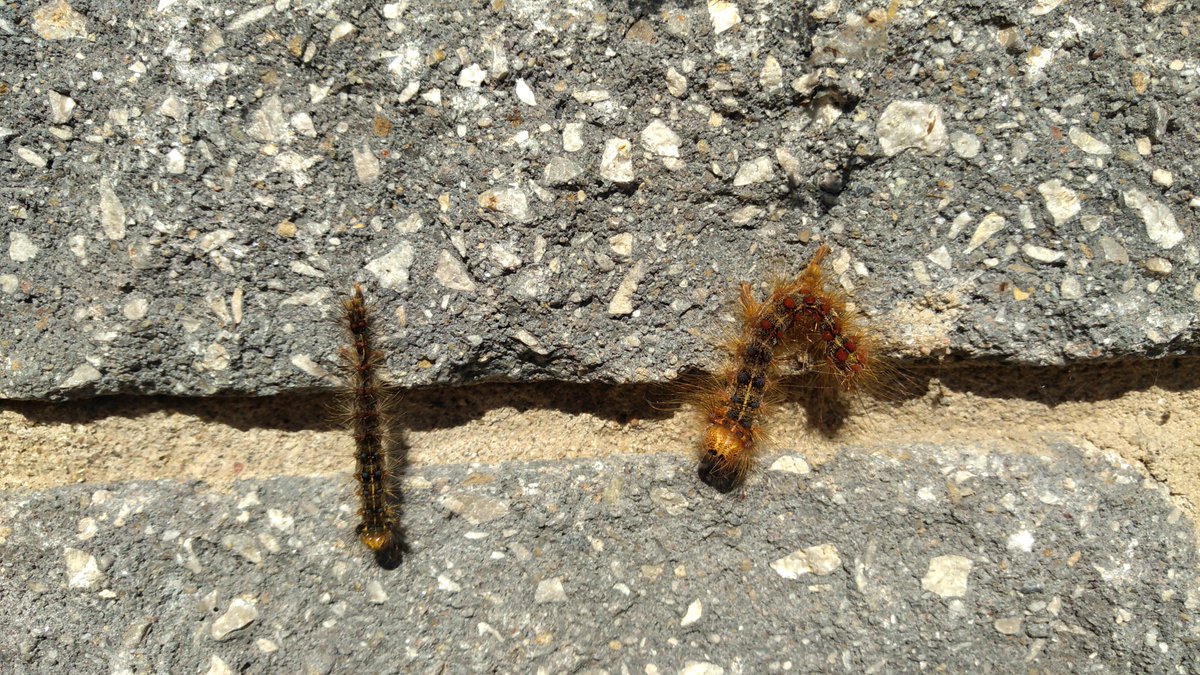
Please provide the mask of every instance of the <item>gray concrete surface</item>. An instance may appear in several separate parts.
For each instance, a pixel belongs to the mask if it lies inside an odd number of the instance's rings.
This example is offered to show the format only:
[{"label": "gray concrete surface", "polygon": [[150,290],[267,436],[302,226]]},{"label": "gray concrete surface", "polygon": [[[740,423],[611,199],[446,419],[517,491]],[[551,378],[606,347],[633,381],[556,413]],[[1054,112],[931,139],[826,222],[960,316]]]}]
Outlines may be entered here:
[{"label": "gray concrete surface", "polygon": [[1171,505],[1165,490],[1119,462],[1068,446],[1032,448],[1029,454],[994,453],[983,447],[912,446],[881,451],[849,450],[814,472],[795,454],[752,478],[744,496],[716,494],[695,480],[693,465],[675,456],[614,457],[610,460],[488,467],[446,466],[409,474],[405,493],[409,554],[397,571],[382,571],[349,538],[354,518],[349,486],[334,479],[286,479],[238,483],[232,493],[214,493],[201,484],[135,483],[0,494],[0,597],[0,657],[14,673],[77,672],[628,672],[632,673],[891,672],[1191,672],[1200,667],[1197,562],[1191,522]]},{"label": "gray concrete surface", "polygon": [[405,386],[501,379],[658,380],[712,360],[710,343],[739,283],[799,269],[820,240],[835,247],[834,270],[905,354],[980,356],[1038,363],[1196,351],[1199,300],[1196,174],[1199,52],[1192,3],[930,2],[873,7],[865,3],[593,1],[395,2],[279,0],[275,3],[57,1],[0,6],[0,364],[0,397],[57,398],[106,393],[259,394],[328,387],[339,333],[329,320],[353,281],[364,281],[378,303],[390,368]]},{"label": "gray concrete surface", "polygon": [[[358,280],[375,302],[389,373],[406,388],[500,380],[655,382],[711,366],[738,283],[798,271],[821,241],[834,247],[830,270],[902,358],[994,359],[1035,365],[1198,352],[1200,48],[1194,2],[1084,3],[997,0],[860,3],[523,0],[340,1],[61,0],[0,4],[0,398],[53,400],[106,394],[269,395],[335,387],[339,298]],[[690,673],[980,671],[1190,672],[1200,669],[1195,613],[1200,600],[1193,526],[1160,486],[1094,452],[1058,445],[1015,456],[954,443],[844,452],[816,472],[758,471],[741,499],[709,491],[681,456],[419,469],[404,485],[409,554],[396,571],[379,570],[352,540],[353,488],[348,478],[288,478],[240,483],[231,495],[201,483],[135,482],[0,493],[0,671],[27,672],[686,672]]]}]

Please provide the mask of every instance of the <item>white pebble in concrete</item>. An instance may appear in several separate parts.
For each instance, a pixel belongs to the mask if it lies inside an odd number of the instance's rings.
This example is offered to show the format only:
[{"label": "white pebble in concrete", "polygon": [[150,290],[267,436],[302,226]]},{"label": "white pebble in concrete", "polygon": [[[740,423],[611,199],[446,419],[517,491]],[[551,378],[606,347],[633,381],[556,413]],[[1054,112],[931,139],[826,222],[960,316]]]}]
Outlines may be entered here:
[{"label": "white pebble in concrete", "polygon": [[630,142],[623,138],[612,138],[606,141],[602,154],[600,168],[600,176],[614,183],[625,184],[632,182],[635,177],[632,163]]},{"label": "white pebble in concrete", "polygon": [[967,557],[955,555],[948,555],[931,558],[926,575],[922,579],[921,584],[923,589],[944,598],[961,597],[966,595],[969,576],[974,562]]},{"label": "white pebble in concrete", "polygon": [[1051,215],[1056,225],[1065,223],[1075,216],[1081,209],[1081,201],[1076,192],[1062,183],[1060,179],[1052,179],[1038,185],[1038,191],[1042,196],[1047,210]]},{"label": "white pebble in concrete", "polygon": [[741,164],[733,180],[733,186],[741,186],[771,181],[774,177],[774,163],[769,156],[762,156]]},{"label": "white pebble in concrete", "polygon": [[1184,233],[1177,223],[1174,215],[1167,205],[1151,199],[1144,193],[1136,189],[1132,189],[1122,193],[1126,207],[1137,210],[1145,226],[1148,237],[1154,242],[1164,249],[1170,249],[1184,240]]},{"label": "white pebble in concrete", "polygon": [[567,599],[561,578],[555,576],[555,578],[544,580],[539,583],[535,591],[534,602],[540,604],[547,603],[556,603],[565,602]]},{"label": "white pebble in concrete", "polygon": [[929,154],[941,152],[948,146],[948,135],[942,120],[942,113],[939,106],[916,101],[894,101],[884,110],[877,123],[876,130],[884,155],[892,156],[910,148]]}]

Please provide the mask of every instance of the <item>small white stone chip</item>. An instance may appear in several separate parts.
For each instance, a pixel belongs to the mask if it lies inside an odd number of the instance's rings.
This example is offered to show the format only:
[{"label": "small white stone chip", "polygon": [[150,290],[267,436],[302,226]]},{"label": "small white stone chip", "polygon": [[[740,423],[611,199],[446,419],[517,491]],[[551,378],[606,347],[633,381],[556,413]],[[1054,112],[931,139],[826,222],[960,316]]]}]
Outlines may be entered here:
[{"label": "small white stone chip", "polygon": [[523,261],[519,256],[512,252],[508,245],[496,243],[491,245],[490,250],[490,256],[495,263],[505,270],[513,270],[521,266]]},{"label": "small white stone chip", "polygon": [[1068,300],[1076,300],[1083,297],[1083,289],[1079,278],[1074,275],[1065,275],[1060,284],[1060,294],[1063,299]]},{"label": "small white stone chip", "polygon": [[923,589],[944,598],[959,597],[966,596],[969,575],[974,562],[968,557],[953,555],[936,557],[930,560],[928,570],[921,583]]},{"label": "small white stone chip", "polygon": [[242,598],[234,598],[228,610],[214,621],[211,627],[211,637],[217,641],[223,640],[234,632],[244,628],[255,620],[258,615],[256,607]]},{"label": "small white stone chip", "polygon": [[260,20],[271,14],[274,9],[274,3],[269,3],[243,13],[233,20],[226,26],[226,30],[231,31],[237,31],[244,27]]},{"label": "small white stone chip", "polygon": [[966,132],[957,131],[950,133],[949,138],[950,144],[955,154],[964,159],[971,159],[977,156],[981,149],[982,145],[979,139],[975,134]]},{"label": "small white stone chip", "polygon": [[1075,216],[1081,210],[1081,201],[1076,192],[1062,183],[1060,179],[1052,179],[1038,185],[1038,191],[1042,196],[1047,210],[1051,215],[1056,225],[1062,225]]},{"label": "small white stone chip", "polygon": [[535,591],[534,602],[540,604],[549,603],[558,603],[567,601],[567,597],[560,576],[555,578],[544,580],[539,583]]},{"label": "small white stone chip", "polygon": [[84,551],[69,547],[64,550],[64,555],[67,571],[68,588],[85,590],[92,589],[103,580],[104,575],[100,570],[96,558]]},{"label": "small white stone chip", "polygon": [[58,124],[66,124],[70,119],[76,106],[75,101],[70,97],[52,90],[47,93],[49,103],[51,110],[51,118],[53,123]]},{"label": "small white stone chip", "polygon": [[93,366],[87,363],[83,363],[76,367],[68,378],[61,383],[60,387],[64,389],[71,389],[83,386],[99,380],[102,374]]},{"label": "small white stone chip", "polygon": [[347,21],[341,21],[333,27],[330,34],[329,43],[332,44],[348,36],[357,31],[357,27]]},{"label": "small white stone chip", "polygon": [[368,143],[364,140],[360,146],[352,150],[353,161],[359,182],[366,184],[371,183],[378,179],[380,172],[380,163],[378,159],[371,149]]},{"label": "small white stone chip", "polygon": [[9,237],[10,241],[9,246],[9,258],[15,262],[26,262],[35,258],[39,251],[39,247],[35,245],[26,233],[20,232],[10,232]]},{"label": "small white stone chip", "polygon": [[378,580],[371,580],[366,587],[366,592],[368,601],[373,604],[382,604],[387,601],[389,597]]},{"label": "small white stone chip", "polygon": [[773,562],[770,566],[783,578],[795,580],[806,574],[813,574],[819,576],[827,576],[841,567],[841,561],[839,553],[836,547],[830,544],[823,544],[796,550],[786,556]]},{"label": "small white stone chip", "polygon": [[122,203],[115,193],[108,177],[102,177],[100,182],[99,195],[99,206],[100,224],[105,234],[109,239],[114,241],[123,239],[126,233],[125,224],[126,212]]},{"label": "small white stone chip", "polygon": [[702,617],[703,611],[703,607],[701,601],[698,599],[689,604],[685,614],[680,623],[681,627],[685,627],[694,624]]},{"label": "small white stone chip", "polygon": [[946,246],[943,245],[926,257],[936,265],[947,271],[951,269],[953,263],[951,256]]},{"label": "small white stone chip", "polygon": [[680,137],[660,119],[654,119],[641,133],[641,139],[642,145],[655,154],[662,157],[679,157]]},{"label": "small white stone chip", "polygon": [[707,4],[708,10],[713,27],[714,33],[719,35],[729,29],[741,22],[740,12],[736,3],[723,0],[708,0]]},{"label": "small white stone chip", "polygon": [[632,314],[634,310],[632,297],[645,272],[643,262],[639,260],[624,277],[608,306],[608,314],[613,316],[628,315]]},{"label": "small white stone chip", "polygon": [[176,175],[184,173],[186,169],[186,155],[178,148],[172,148],[168,153],[166,159],[166,168],[167,172]]},{"label": "small white stone chip", "polygon": [[1136,189],[1131,189],[1122,194],[1126,207],[1137,210],[1144,223],[1148,237],[1162,248],[1170,249],[1184,240],[1184,233],[1178,224],[1173,213],[1167,205],[1149,198],[1145,193]]},{"label": "small white stone chip", "polygon": [[992,212],[981,219],[968,245],[964,250],[964,254],[969,254],[984,244],[995,234],[1002,230],[1007,225],[1004,217]]},{"label": "small white stone chip", "polygon": [[468,494],[450,494],[442,498],[440,503],[445,508],[465,519],[471,524],[477,526],[504,517],[510,511],[507,502],[494,497],[466,493]]},{"label": "small white stone chip", "polygon": [[1031,244],[1024,244],[1022,250],[1026,256],[1036,261],[1049,264],[1058,262],[1065,257],[1065,253],[1062,251],[1055,250]]},{"label": "small white stone chip", "polygon": [[36,152],[26,147],[18,147],[14,153],[31,165],[40,168],[45,168],[48,164],[47,160]]},{"label": "small white stone chip", "polygon": [[993,624],[996,631],[1005,635],[1016,635],[1021,632],[1022,624],[1022,617],[1009,617],[1005,618],[996,619]]},{"label": "small white stone chip", "polygon": [[214,654],[210,656],[210,666],[205,675],[233,675],[233,671],[230,667],[219,655]]},{"label": "small white stone chip", "polygon": [[634,239],[633,233],[624,232],[626,233],[620,233],[609,238],[608,242],[611,250],[616,254],[623,257],[628,257],[632,254]]},{"label": "small white stone chip", "polygon": [[409,280],[409,271],[414,261],[414,254],[413,247],[408,242],[401,242],[395,246],[382,256],[371,261],[365,266],[366,270],[377,277],[381,288],[402,290],[406,287]]},{"label": "small white stone chip", "polygon": [[606,141],[601,157],[600,170],[601,177],[614,183],[621,184],[632,183],[635,177],[631,156],[631,145],[628,139],[620,138],[611,138]]},{"label": "small white stone chip", "polygon": [[448,289],[466,292],[472,292],[476,291],[476,285],[469,275],[463,263],[448,250],[442,249],[435,272],[435,279],[443,286]]},{"label": "small white stone chip", "polygon": [[563,140],[563,150],[569,152],[577,152],[583,148],[583,123],[579,122],[572,122],[565,125],[562,132]]},{"label": "small white stone chip", "polygon": [[764,63],[759,76],[759,82],[763,89],[769,91],[773,91],[782,88],[783,82],[783,74],[780,62],[773,55],[769,55],[764,59]]},{"label": "small white stone chip", "polygon": [[1108,155],[1113,153],[1111,147],[1078,127],[1071,127],[1068,132],[1068,137],[1071,142],[1086,153],[1098,155]]},{"label": "small white stone chip", "polygon": [[733,186],[741,186],[769,181],[774,178],[774,163],[771,157],[765,155],[741,164],[733,180]]},{"label": "small white stone chip", "polygon": [[666,79],[668,92],[673,96],[681,99],[686,91],[688,82],[686,77],[677,71],[674,67],[670,67],[667,71],[665,78]]},{"label": "small white stone chip", "polygon": [[725,671],[723,668],[715,664],[708,662],[686,661],[683,668],[679,671],[679,675],[723,675]]},{"label": "small white stone chip", "polygon": [[460,71],[457,82],[458,85],[463,88],[478,89],[487,76],[487,70],[482,68],[478,63],[472,63]]},{"label": "small white stone chip", "polygon": [[520,102],[528,106],[536,106],[537,102],[536,95],[526,81],[522,78],[516,80],[515,91],[517,97]]},{"label": "small white stone chip", "polygon": [[159,112],[165,117],[169,117],[178,121],[182,121],[186,115],[186,105],[182,100],[175,96],[171,95],[163,101],[159,108]]},{"label": "small white stone chip", "polygon": [[531,213],[528,204],[528,198],[522,190],[514,187],[488,190],[480,194],[477,200],[478,205],[485,210],[502,213],[519,222],[528,222],[531,218]]},{"label": "small white stone chip", "polygon": [[575,162],[564,156],[554,156],[546,166],[543,172],[543,179],[545,183],[553,187],[569,185],[584,173],[584,169]]},{"label": "small white stone chip", "polygon": [[547,355],[550,351],[545,348],[535,336],[524,329],[519,329],[514,333],[514,337],[532,351],[541,355]]},{"label": "small white stone chip", "polygon": [[50,2],[39,7],[32,12],[32,27],[35,33],[44,40],[60,40],[87,37],[86,24],[86,18],[75,10],[64,0],[59,0],[55,2]]},{"label": "small white stone chip", "polygon": [[929,154],[941,153],[948,145],[948,134],[943,122],[941,107],[919,101],[907,100],[891,102],[882,113],[876,125],[876,130],[883,153],[890,157],[910,148]]},{"label": "small white stone chip", "polygon": [[1028,530],[1022,529],[1010,535],[1007,541],[1007,548],[1010,550],[1030,553],[1035,542],[1033,534]]},{"label": "small white stone chip", "polygon": [[288,140],[291,136],[287,118],[283,115],[283,102],[279,96],[269,96],[263,103],[250,117],[250,122],[245,131],[251,138],[266,143],[279,143]]}]

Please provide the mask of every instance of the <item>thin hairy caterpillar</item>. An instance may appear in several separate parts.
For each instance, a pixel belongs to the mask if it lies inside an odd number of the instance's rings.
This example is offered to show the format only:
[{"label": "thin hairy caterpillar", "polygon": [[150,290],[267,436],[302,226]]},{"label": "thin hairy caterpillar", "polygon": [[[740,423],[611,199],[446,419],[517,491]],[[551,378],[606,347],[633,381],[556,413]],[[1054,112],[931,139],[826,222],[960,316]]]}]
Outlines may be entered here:
[{"label": "thin hairy caterpillar", "polygon": [[393,474],[397,460],[392,454],[392,437],[387,413],[392,406],[379,374],[383,354],[372,345],[370,313],[365,303],[361,286],[355,283],[353,295],[343,302],[343,321],[351,342],[340,351],[347,368],[349,416],[355,440],[356,476],[361,503],[359,513],[362,519],[355,531],[362,544],[372,551],[381,566],[393,567],[403,547],[399,516],[398,494],[394,491],[397,477]]},{"label": "thin hairy caterpillar", "polygon": [[698,405],[708,424],[701,447],[699,474],[702,480],[720,491],[730,491],[744,481],[762,440],[761,419],[774,396],[780,373],[777,365],[781,356],[798,350],[817,368],[835,379],[843,390],[857,389],[864,382],[877,376],[868,333],[862,329],[858,315],[848,309],[843,293],[826,288],[821,265],[831,249],[822,244],[800,277],[776,281],[766,302],[757,303],[748,284],[741,286],[740,300],[742,319],[740,334],[727,345],[728,360],[723,372],[699,397]]}]

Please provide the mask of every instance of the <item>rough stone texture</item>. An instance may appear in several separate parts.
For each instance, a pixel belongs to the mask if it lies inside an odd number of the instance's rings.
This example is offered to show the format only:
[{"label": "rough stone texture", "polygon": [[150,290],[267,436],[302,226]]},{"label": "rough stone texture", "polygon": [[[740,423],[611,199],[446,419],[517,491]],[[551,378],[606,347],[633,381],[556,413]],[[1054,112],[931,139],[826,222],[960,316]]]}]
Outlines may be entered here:
[{"label": "rough stone texture", "polygon": [[[851,3],[532,0],[397,2],[279,0],[275,3],[81,0],[0,6],[0,397],[51,398],[110,393],[255,394],[328,387],[336,355],[338,300],[359,280],[376,302],[389,369],[404,386],[482,379],[658,380],[711,361],[710,338],[741,282],[799,270],[819,240],[834,246],[834,270],[903,355],[981,355],[1037,364],[1196,350],[1198,92],[1196,27],[1185,3],[927,2],[876,8]],[[625,139],[631,167],[600,167],[611,139]],[[630,254],[613,258],[608,241],[631,236]]]},{"label": "rough stone texture", "polygon": [[[1200,584],[1191,523],[1172,506],[1165,489],[1118,461],[1065,446],[1032,448],[1028,454],[993,453],[981,446],[922,446],[847,451],[812,474],[766,471],[754,475],[744,497],[717,494],[696,482],[692,465],[677,456],[646,456],[548,464],[431,468],[407,476],[405,497],[410,553],[395,571],[378,570],[349,534],[355,519],[347,487],[335,480],[291,478],[237,483],[231,492],[215,492],[198,483],[152,482],[0,493],[0,658],[9,672],[201,672],[217,658],[233,672],[445,672],[489,670],[571,672],[594,667],[609,672],[679,672],[694,661],[736,672],[825,672],[995,671],[1186,672],[1200,668]],[[507,511],[485,522],[473,522],[463,504],[504,504]],[[77,557],[96,567],[90,584],[75,584]],[[257,562],[244,556],[246,546],[260,553]]]}]

